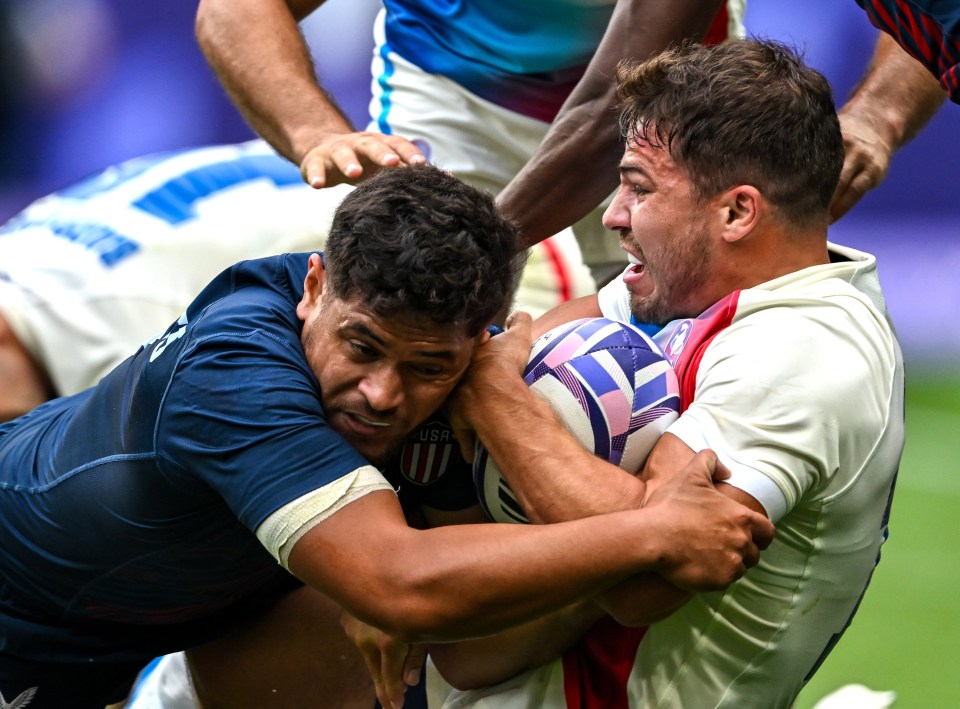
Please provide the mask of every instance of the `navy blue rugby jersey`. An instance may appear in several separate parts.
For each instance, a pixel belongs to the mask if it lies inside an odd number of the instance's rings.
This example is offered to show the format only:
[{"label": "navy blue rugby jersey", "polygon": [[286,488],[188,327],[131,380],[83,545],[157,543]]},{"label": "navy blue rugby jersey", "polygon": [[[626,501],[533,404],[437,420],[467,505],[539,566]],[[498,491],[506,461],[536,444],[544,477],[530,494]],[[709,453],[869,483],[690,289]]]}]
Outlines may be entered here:
[{"label": "navy blue rugby jersey", "polygon": [[[287,503],[367,463],[363,458],[327,425],[320,403],[318,384],[303,355],[295,307],[301,296],[309,254],[289,254],[236,264],[213,280],[176,323],[117,367],[95,387],[74,396],[55,400],[0,428],[0,651],[31,653],[26,635],[18,639],[14,619],[37,625],[23,632],[44,635],[38,628],[67,628],[85,624],[188,625],[243,601],[285,574],[252,532],[266,517]],[[85,643],[81,633],[73,632],[70,642]]]}]

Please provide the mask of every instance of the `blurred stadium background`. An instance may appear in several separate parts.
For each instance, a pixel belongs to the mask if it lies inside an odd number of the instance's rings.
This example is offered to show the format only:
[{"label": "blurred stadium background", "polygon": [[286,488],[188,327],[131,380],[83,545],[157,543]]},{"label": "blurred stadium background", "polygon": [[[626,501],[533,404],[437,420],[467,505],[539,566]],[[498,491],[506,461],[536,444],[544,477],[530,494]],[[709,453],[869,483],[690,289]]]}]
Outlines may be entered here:
[{"label": "blurred stadium background", "polygon": [[[960,282],[960,106],[947,103],[925,130],[895,157],[887,180],[831,229],[832,240],[876,252],[890,308],[903,341],[908,373],[908,438],[892,518],[891,537],[861,611],[840,645],[799,699],[796,709],[806,709],[834,688],[854,682],[898,693],[897,709],[960,706],[960,691],[956,678],[960,616],[956,603],[960,572],[955,545],[960,536],[960,477],[955,470],[960,448]],[[253,136],[214,80],[194,42],[192,28],[195,0],[132,3],[121,0],[4,0],[0,5],[0,224],[34,199],[110,164],[158,150],[247,139]],[[805,49],[808,62],[829,77],[840,106],[869,61],[876,33],[853,0],[807,0],[801,3],[750,0],[746,24],[751,34],[782,39]],[[303,26],[327,86],[358,125],[365,125],[369,85],[370,23],[380,0],[331,0]]]}]

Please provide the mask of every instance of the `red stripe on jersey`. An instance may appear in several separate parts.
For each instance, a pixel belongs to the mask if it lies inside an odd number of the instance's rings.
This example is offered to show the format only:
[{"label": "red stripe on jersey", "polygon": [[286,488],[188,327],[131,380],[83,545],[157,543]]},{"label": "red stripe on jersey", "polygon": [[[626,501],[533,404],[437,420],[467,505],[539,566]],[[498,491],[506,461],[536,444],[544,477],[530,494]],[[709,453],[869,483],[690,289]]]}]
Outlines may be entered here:
[{"label": "red stripe on jersey", "polygon": [[[628,709],[627,688],[639,646],[647,628],[626,628],[607,617],[589,630],[579,642],[564,655],[563,661],[565,697],[568,709]],[[726,296],[696,318],[678,321],[667,326],[654,338],[676,371],[680,386],[681,412],[687,409],[694,399],[697,374],[705,352],[713,339],[731,325],[736,314],[741,291],[737,290]]]},{"label": "red stripe on jersey", "polygon": [[622,626],[608,616],[601,620],[563,657],[564,687],[567,709],[628,709],[627,685],[639,644],[646,632],[646,628],[630,628]]},{"label": "red stripe on jersey", "polygon": [[720,300],[696,318],[678,321],[669,324],[654,338],[675,370],[680,385],[681,413],[688,408],[694,397],[697,373],[705,351],[714,338],[731,324],[736,313],[740,293],[739,289]]},{"label": "red stripe on jersey", "polygon": [[935,47],[938,43],[939,31],[935,30],[931,35],[925,34],[918,23],[919,15],[913,7],[901,0],[896,0],[898,17],[913,40],[916,49],[928,66],[935,60]]},{"label": "red stripe on jersey", "polygon": [[560,302],[565,302],[572,299],[571,277],[564,260],[561,256],[560,251],[557,245],[553,243],[553,239],[547,239],[541,242],[541,243],[553,268],[554,273],[556,277],[556,281],[560,294]]},{"label": "red stripe on jersey", "polygon": [[879,29],[884,30],[891,34],[898,39],[902,39],[896,23],[885,7],[878,3],[871,3],[870,7],[873,9],[873,14],[868,11],[868,15],[875,26]]},{"label": "red stripe on jersey", "polygon": [[406,471],[409,471],[413,460],[413,446],[407,443],[402,450],[401,455],[401,464],[400,462],[401,469],[406,476]]},{"label": "red stripe on jersey", "polygon": [[[943,53],[938,63],[941,73],[947,69],[945,63],[946,45],[940,33],[940,28],[928,17],[922,14],[917,18],[923,27],[920,32],[923,36],[930,37],[932,41],[936,41],[943,46]],[[933,51],[931,47],[927,49],[931,54],[931,61]]]},{"label": "red stripe on jersey", "polygon": [[719,10],[713,20],[703,40],[703,44],[720,44],[728,38],[728,32],[729,16],[726,2]]}]

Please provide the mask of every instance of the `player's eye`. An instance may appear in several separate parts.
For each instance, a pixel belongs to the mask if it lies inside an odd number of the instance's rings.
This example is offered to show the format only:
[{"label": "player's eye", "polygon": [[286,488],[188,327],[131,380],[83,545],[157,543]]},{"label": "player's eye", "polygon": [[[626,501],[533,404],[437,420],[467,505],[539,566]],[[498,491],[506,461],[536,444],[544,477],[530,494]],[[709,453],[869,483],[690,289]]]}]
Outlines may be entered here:
[{"label": "player's eye", "polygon": [[349,346],[352,353],[361,358],[365,358],[369,359],[375,357],[379,354],[377,350],[358,340],[349,340]]},{"label": "player's eye", "polygon": [[412,366],[413,371],[422,377],[434,379],[442,377],[446,374],[446,370],[441,366],[430,364],[418,364]]}]

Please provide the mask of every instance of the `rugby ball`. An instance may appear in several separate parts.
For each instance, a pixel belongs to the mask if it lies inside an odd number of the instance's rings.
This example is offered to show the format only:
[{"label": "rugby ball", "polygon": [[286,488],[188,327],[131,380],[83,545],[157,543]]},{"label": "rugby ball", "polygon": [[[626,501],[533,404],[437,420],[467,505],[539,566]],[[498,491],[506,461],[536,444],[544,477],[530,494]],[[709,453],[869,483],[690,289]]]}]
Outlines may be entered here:
[{"label": "rugby ball", "polygon": [[[534,393],[549,404],[559,418],[584,448],[632,473],[639,471],[657,439],[679,415],[679,389],[675,373],[657,346],[648,336],[632,325],[603,318],[588,318],[567,323],[548,332],[534,342],[523,379]],[[474,452],[473,475],[481,504],[491,520],[498,522],[528,523],[527,518],[496,463],[479,441]]]}]

